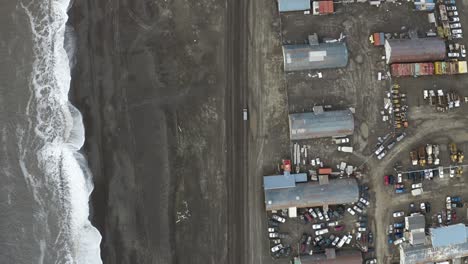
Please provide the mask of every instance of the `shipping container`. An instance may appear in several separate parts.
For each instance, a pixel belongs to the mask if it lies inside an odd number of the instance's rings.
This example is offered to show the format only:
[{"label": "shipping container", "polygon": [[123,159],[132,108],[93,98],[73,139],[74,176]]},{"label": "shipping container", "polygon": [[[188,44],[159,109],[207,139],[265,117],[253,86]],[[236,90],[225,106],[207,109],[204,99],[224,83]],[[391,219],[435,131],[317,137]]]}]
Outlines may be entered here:
[{"label": "shipping container", "polygon": [[314,1],[313,4],[313,14],[316,15],[320,15],[333,14],[334,12],[334,10],[333,1]]},{"label": "shipping container", "polygon": [[374,46],[380,46],[381,41],[380,39],[380,35],[379,33],[375,33],[373,34]]},{"label": "shipping container", "polygon": [[319,168],[318,173],[320,175],[330,175],[332,173],[332,169],[330,168]]},{"label": "shipping container", "polygon": [[415,77],[420,76],[433,75],[434,73],[434,64],[432,63],[409,63],[405,64],[392,64],[391,67],[391,74],[396,77],[413,76]]}]

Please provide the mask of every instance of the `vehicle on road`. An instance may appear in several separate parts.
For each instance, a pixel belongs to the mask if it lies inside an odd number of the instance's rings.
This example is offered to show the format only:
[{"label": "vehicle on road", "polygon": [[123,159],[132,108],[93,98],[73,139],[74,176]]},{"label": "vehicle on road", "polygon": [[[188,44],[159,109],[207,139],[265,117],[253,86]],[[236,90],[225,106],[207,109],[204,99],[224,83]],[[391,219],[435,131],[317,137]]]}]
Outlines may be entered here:
[{"label": "vehicle on road", "polygon": [[285,218],[275,214],[273,214],[272,217],[272,219],[276,221],[281,223],[285,223],[286,219]]},{"label": "vehicle on road", "polygon": [[248,120],[248,110],[249,109],[245,108],[243,110],[243,120],[246,121]]},{"label": "vehicle on road", "polygon": [[404,216],[404,211],[397,211],[393,213],[393,217],[396,218]]}]

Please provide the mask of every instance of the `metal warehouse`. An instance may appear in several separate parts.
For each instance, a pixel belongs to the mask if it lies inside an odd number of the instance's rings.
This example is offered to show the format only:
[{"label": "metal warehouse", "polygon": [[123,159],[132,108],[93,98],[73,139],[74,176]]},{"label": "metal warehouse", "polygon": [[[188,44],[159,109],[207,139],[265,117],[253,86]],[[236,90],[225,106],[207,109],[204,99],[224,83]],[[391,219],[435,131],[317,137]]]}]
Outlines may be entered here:
[{"label": "metal warehouse", "polygon": [[444,227],[430,228],[432,245],[422,245],[418,246],[404,245],[400,245],[400,264],[407,264],[435,262],[464,257],[468,255],[468,249],[467,232],[468,230],[464,224],[457,224]]},{"label": "metal warehouse", "polygon": [[343,42],[338,42],[334,43],[323,43],[310,45],[306,44],[296,45],[283,45],[284,70],[287,72],[315,69],[338,68],[346,67],[348,60],[348,52],[346,44]]},{"label": "metal warehouse", "polygon": [[298,11],[310,10],[311,8],[311,1],[309,0],[278,0],[278,6],[279,12]]},{"label": "metal warehouse", "polygon": [[363,264],[362,254],[360,251],[354,250],[340,250],[335,252],[335,248],[329,248],[325,250],[325,254],[318,254],[302,256],[299,258],[294,258],[294,264],[341,264],[339,263],[348,264]]},{"label": "metal warehouse", "polygon": [[319,184],[318,182],[298,183],[295,187],[289,188],[275,189],[265,190],[265,195],[266,211],[277,210],[293,207],[301,208],[327,205],[344,204],[350,204],[358,201],[359,197],[359,188],[356,180],[352,178],[331,180],[326,184]]},{"label": "metal warehouse", "polygon": [[445,43],[442,39],[436,38],[424,38],[420,39],[389,39],[385,41],[385,48],[387,64],[398,63],[423,62],[440,61],[445,59],[446,53],[446,47]]},{"label": "metal warehouse", "polygon": [[336,111],[326,111],[318,113],[311,112],[305,113],[289,114],[290,136],[290,140],[297,140],[317,138],[328,137],[335,137],[351,135],[354,131],[354,118],[352,112],[349,110],[340,110]]}]

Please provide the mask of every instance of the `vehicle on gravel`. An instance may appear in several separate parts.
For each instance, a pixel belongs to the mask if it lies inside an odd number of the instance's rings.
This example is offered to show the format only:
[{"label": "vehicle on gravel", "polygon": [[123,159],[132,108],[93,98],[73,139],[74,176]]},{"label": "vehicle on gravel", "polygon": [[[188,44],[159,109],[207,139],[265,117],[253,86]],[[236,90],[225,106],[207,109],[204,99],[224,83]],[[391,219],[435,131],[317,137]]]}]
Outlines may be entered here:
[{"label": "vehicle on gravel", "polygon": [[285,223],[286,219],[285,218],[275,214],[273,214],[272,217],[272,219],[276,221],[281,223]]},{"label": "vehicle on gravel", "polygon": [[396,218],[404,216],[404,212],[402,211],[397,211],[393,213],[393,217]]}]

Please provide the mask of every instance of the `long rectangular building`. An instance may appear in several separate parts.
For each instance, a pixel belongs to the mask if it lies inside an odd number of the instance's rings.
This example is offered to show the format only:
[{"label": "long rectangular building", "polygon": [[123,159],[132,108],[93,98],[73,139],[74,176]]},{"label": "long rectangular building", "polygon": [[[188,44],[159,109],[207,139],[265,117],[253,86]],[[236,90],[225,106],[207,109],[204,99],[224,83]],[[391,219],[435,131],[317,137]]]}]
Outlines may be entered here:
[{"label": "long rectangular building", "polygon": [[357,202],[359,198],[359,189],[356,179],[352,178],[348,178],[346,179],[341,179],[331,180],[326,184],[319,184],[318,182],[298,183],[295,187],[287,188],[265,190],[265,202],[267,211],[284,209],[292,207],[302,208],[328,205],[345,204],[349,204]]},{"label": "long rectangular building", "polygon": [[289,115],[290,135],[290,140],[298,140],[328,137],[336,137],[352,135],[354,131],[354,118],[352,112],[349,110],[338,110],[336,111],[326,111],[318,113],[311,112],[305,113],[297,113]]},{"label": "long rectangular building", "polygon": [[345,42],[337,42],[335,43],[321,43],[314,45],[305,44],[297,45],[283,45],[284,70],[287,72],[317,69],[338,68],[346,67],[348,62],[348,51]]},{"label": "long rectangular building", "polygon": [[446,46],[444,40],[437,38],[423,38],[419,39],[386,39],[385,44],[386,59],[388,64],[399,63],[428,62],[439,61],[443,61],[446,56]]}]

